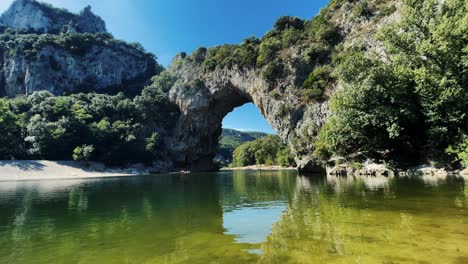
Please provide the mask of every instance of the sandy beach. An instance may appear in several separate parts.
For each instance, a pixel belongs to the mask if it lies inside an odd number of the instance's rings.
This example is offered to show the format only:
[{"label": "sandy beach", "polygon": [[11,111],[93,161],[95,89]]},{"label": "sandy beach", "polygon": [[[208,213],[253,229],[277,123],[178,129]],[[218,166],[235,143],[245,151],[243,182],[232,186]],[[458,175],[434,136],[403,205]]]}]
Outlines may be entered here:
[{"label": "sandy beach", "polygon": [[141,174],[141,171],[128,169],[110,169],[98,163],[93,163],[89,166],[80,162],[68,161],[0,161],[0,181],[14,181],[45,180],[68,179],[100,178],[103,177],[114,177],[138,175]]}]

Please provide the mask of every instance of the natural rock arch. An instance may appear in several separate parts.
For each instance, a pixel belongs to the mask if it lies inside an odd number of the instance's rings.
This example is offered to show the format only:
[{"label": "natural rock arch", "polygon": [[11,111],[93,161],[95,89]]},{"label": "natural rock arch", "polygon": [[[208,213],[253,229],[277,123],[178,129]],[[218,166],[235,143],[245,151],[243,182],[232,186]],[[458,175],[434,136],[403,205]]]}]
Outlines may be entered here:
[{"label": "natural rock arch", "polygon": [[[306,171],[322,171],[322,167],[315,163],[312,157],[313,141],[309,139],[316,134],[318,128],[325,122],[328,111],[328,103],[305,104],[301,102],[301,98],[296,85],[303,82],[297,71],[302,70],[306,71],[310,69],[302,69],[301,61],[291,61],[288,70],[289,74],[278,81],[271,83],[263,77],[263,69],[248,69],[235,66],[208,72],[204,70],[200,62],[179,56],[174,61],[168,70],[178,79],[170,90],[170,100],[179,106],[181,113],[172,135],[166,142],[175,162],[180,166],[184,166],[196,171],[207,171],[215,169],[213,165],[213,160],[218,148],[218,141],[222,131],[222,121],[227,114],[242,105],[251,102],[257,107],[265,118],[282,139],[287,142],[296,158],[299,169]],[[309,138],[301,142],[300,138]]]}]

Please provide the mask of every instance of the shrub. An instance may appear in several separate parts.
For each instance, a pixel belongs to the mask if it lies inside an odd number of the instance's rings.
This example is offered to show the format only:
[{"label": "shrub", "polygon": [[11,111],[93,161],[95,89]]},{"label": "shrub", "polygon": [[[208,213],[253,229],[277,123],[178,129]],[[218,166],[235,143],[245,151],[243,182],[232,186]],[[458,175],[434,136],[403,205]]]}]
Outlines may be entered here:
[{"label": "shrub", "polygon": [[454,157],[452,161],[455,165],[461,164],[460,165],[466,168],[468,168],[468,136],[464,136],[462,140],[459,143],[454,145],[447,148],[446,153]]},{"label": "shrub", "polygon": [[269,63],[265,69],[264,68],[263,76],[268,82],[272,82],[277,79],[282,77],[284,73],[284,65],[280,63]]},{"label": "shrub", "polygon": [[394,13],[396,10],[397,9],[395,5],[393,4],[389,5],[387,5],[381,8],[381,10],[380,15],[383,16],[388,16]]},{"label": "shrub", "polygon": [[280,17],[276,22],[274,26],[275,30],[281,31],[289,29],[303,30],[304,28],[304,21],[301,19],[297,17],[283,16],[284,17]]},{"label": "shrub", "polygon": [[316,41],[332,45],[336,44],[341,38],[341,36],[339,28],[325,17],[324,11],[322,10],[308,25],[308,32]]},{"label": "shrub", "polygon": [[80,147],[76,147],[73,152],[73,159],[76,161],[89,161],[91,158],[94,151],[94,147],[91,145],[84,145]]},{"label": "shrub", "polygon": [[275,37],[271,37],[273,38],[268,38],[262,41],[259,48],[259,55],[257,59],[257,64],[260,65],[264,65],[268,63],[269,62],[274,60],[276,54],[282,47],[283,46],[281,41]]},{"label": "shrub", "polygon": [[352,13],[352,17],[355,18],[361,17],[365,17],[367,18],[371,16],[373,12],[370,6],[368,1],[364,0],[357,3],[353,8]]},{"label": "shrub", "polygon": [[204,47],[200,47],[192,53],[189,57],[192,61],[199,63],[201,63],[205,61],[207,53],[207,49]]},{"label": "shrub", "polygon": [[331,88],[335,81],[335,79],[332,75],[333,69],[328,65],[324,66],[320,66],[316,67],[304,82],[303,85],[303,89],[304,89],[303,93],[307,98],[318,100],[322,99],[323,94],[326,90]]},{"label": "shrub", "polygon": [[292,46],[296,44],[301,40],[302,36],[302,32],[296,29],[292,29],[292,28],[284,31],[282,36],[283,48],[287,48]]}]

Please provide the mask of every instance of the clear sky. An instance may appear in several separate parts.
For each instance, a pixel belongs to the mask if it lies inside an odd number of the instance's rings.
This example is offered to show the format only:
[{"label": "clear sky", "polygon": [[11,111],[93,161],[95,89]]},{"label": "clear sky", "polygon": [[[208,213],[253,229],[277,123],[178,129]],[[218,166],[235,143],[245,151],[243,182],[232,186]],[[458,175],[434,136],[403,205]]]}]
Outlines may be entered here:
[{"label": "clear sky", "polygon": [[[260,37],[270,29],[278,17],[285,15],[296,16],[306,19],[312,18],[319,10],[327,4],[329,0],[185,0],[46,0],[42,2],[50,3],[57,7],[68,9],[73,12],[78,12],[87,5],[91,5],[93,12],[102,17],[106,22],[108,30],[117,38],[132,42],[139,42],[149,51],[155,54],[162,65],[167,66],[177,53],[183,51],[189,53],[201,46],[209,47],[216,45],[241,43],[243,39],[252,36]],[[225,127],[268,132],[273,132],[256,108],[250,104],[237,109],[227,117],[223,125]],[[10,5],[13,0],[0,0],[0,12],[2,12]]]}]

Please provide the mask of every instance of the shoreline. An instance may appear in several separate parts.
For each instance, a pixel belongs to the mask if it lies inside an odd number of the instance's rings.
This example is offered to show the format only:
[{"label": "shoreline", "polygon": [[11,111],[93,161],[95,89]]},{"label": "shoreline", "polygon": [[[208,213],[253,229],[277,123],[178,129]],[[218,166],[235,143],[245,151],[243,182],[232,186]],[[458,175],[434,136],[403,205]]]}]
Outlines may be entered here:
[{"label": "shoreline", "polygon": [[[92,179],[103,178],[128,177],[144,175],[152,175],[166,173],[171,174],[169,167],[163,168],[147,167],[142,164],[136,164],[126,168],[122,168],[108,167],[101,163],[93,162],[59,161],[32,160],[26,161],[4,161],[0,160],[0,182],[48,180]],[[392,176],[417,175],[438,176],[461,175],[468,179],[468,169],[456,171],[447,171],[443,169],[438,169],[428,165],[423,165],[404,171],[395,172],[386,166],[381,164],[366,164],[360,169],[354,169],[345,165],[341,165],[327,168],[327,174],[333,176]],[[243,167],[225,168],[220,169],[221,172],[238,171],[297,171],[297,168],[292,167],[257,165]],[[172,172],[173,174],[179,172]]]},{"label": "shoreline", "polygon": [[34,160],[28,161],[0,161],[0,182],[17,181],[53,180],[82,179],[104,178],[121,177],[127,177],[148,174],[148,171],[138,168],[129,168],[125,169],[121,168],[110,168],[100,163],[95,162],[83,163],[85,162],[65,161],[56,161]]},{"label": "shoreline", "polygon": [[274,165],[273,166],[261,165],[251,165],[253,166],[237,167],[232,167],[234,168],[229,167],[221,168],[220,171],[238,171],[243,170],[250,171],[248,170],[255,171],[271,171],[290,170],[297,170],[297,168],[293,167],[286,167]]}]

